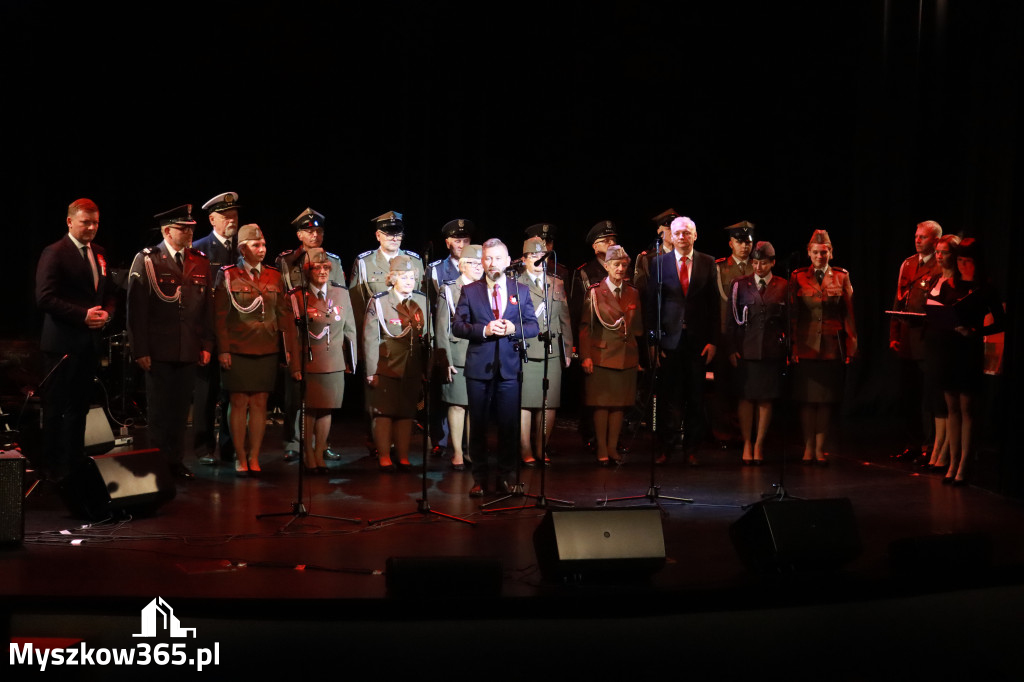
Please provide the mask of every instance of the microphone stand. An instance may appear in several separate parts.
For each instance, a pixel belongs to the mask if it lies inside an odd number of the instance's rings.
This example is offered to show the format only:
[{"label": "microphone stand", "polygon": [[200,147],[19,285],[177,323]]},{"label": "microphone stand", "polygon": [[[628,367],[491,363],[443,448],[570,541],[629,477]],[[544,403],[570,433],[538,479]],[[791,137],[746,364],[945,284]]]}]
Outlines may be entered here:
[{"label": "microphone stand", "polygon": [[[541,449],[539,461],[540,471],[540,495],[525,494],[520,483],[521,458],[517,458],[517,481],[512,493],[497,500],[481,505],[484,513],[494,513],[502,511],[523,509],[531,505],[524,504],[520,506],[491,509],[485,507],[515,496],[531,498],[535,500],[532,506],[539,509],[548,509],[553,502],[560,506],[576,506],[572,501],[546,497],[546,471],[548,467],[547,452],[547,415],[549,380],[548,376],[550,347],[551,348],[550,302],[547,269],[547,260],[555,252],[549,252],[538,261],[542,267],[542,281],[544,305],[544,316],[547,339],[537,338],[543,345],[543,370],[541,424]],[[520,416],[522,411],[521,403],[522,381],[522,373],[520,373]],[[521,352],[524,363],[529,361],[524,347]],[[520,305],[520,323],[522,324],[522,309]]]},{"label": "microphone stand", "polygon": [[263,513],[256,515],[256,519],[284,516],[292,517],[280,530],[284,530],[297,520],[309,517],[356,523],[361,523],[361,519],[330,516],[310,513],[303,502],[306,446],[306,426],[305,419],[306,407],[307,367],[312,358],[312,350],[309,338],[309,313],[308,309],[309,289],[304,265],[308,260],[308,253],[304,247],[302,257],[299,261],[302,315],[296,317],[301,345],[302,370],[299,382],[300,390],[299,428],[301,460],[298,470],[296,498],[288,512]]},{"label": "microphone stand", "polygon": [[660,367],[661,345],[664,333],[662,327],[663,269],[662,237],[655,239],[658,256],[654,259],[657,270],[656,307],[656,325],[649,339],[653,348],[651,367],[651,410],[650,433],[652,446],[650,453],[650,480],[646,494],[596,500],[598,505],[605,506],[609,503],[646,499],[659,508],[664,516],[666,513],[660,501],[666,500],[683,504],[692,504],[694,499],[662,495],[657,480],[657,466],[656,462],[659,444],[657,438],[658,427],[657,423],[658,405],[658,375]]},{"label": "microphone stand", "polygon": [[[422,440],[421,485],[421,496],[417,501],[416,510],[378,519],[369,520],[367,525],[377,525],[390,521],[415,515],[436,516],[476,526],[474,521],[434,510],[430,507],[428,497],[428,473],[427,466],[431,445],[430,431],[432,406],[430,377],[433,360],[436,350],[436,336],[433,332],[433,307],[430,294],[426,295],[426,311],[424,311],[424,333],[419,336],[425,357],[425,370],[422,382],[424,394],[424,424]],[[431,243],[427,242],[425,252],[426,262],[430,261]],[[430,288],[428,280],[426,289]]]}]

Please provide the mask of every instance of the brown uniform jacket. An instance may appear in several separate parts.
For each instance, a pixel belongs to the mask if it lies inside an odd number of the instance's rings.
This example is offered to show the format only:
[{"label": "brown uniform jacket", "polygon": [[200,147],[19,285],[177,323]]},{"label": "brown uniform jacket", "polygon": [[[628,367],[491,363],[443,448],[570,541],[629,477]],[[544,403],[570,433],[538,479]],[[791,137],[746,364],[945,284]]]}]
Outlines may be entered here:
[{"label": "brown uniform jacket", "polygon": [[579,351],[581,362],[589,359],[597,366],[614,369],[637,368],[639,361],[637,337],[643,335],[643,320],[639,292],[630,284],[623,282],[621,299],[617,299],[603,280],[589,289],[582,313],[579,331]]},{"label": "brown uniform jacket", "polygon": [[[282,279],[287,290],[290,291],[303,283],[301,269],[304,262],[305,247],[301,245],[295,249],[282,252],[275,260],[275,265],[281,272]],[[338,256],[332,253],[324,251],[332,267],[330,273],[330,282],[346,282],[344,269]]]},{"label": "brown uniform jacket", "polygon": [[[773,274],[763,293],[759,291],[754,274],[733,280],[730,295],[730,301],[725,314],[725,342],[727,354],[738,353],[745,360],[779,359],[785,357],[784,335],[786,330],[785,308],[788,294],[788,284],[786,279]],[[746,322],[741,324],[746,310]]]},{"label": "brown uniform jacket", "polygon": [[[916,254],[904,260],[900,267],[895,298],[893,305],[894,310],[917,313],[924,313],[929,289],[929,283],[934,276],[941,273],[941,267],[934,253],[925,265],[920,264],[920,257]],[[898,357],[919,360],[924,358],[924,318],[906,319],[893,316],[890,325],[890,343],[896,340],[899,344]]]},{"label": "brown uniform jacket", "polygon": [[[425,327],[425,311],[427,307],[425,295],[419,291],[414,291],[408,302],[402,304],[392,289],[372,297],[366,307],[362,335],[366,377],[381,375],[400,379],[407,377],[421,380],[425,366],[424,357],[423,335],[427,334]],[[409,386],[409,391],[419,391],[421,385]]]},{"label": "brown uniform jacket", "polygon": [[733,282],[738,279],[753,274],[753,270],[749,262],[738,263],[732,255],[715,260],[716,265],[721,303],[721,330],[724,334],[726,329],[727,309],[729,302],[729,298]]},{"label": "brown uniform jacket", "polygon": [[[310,355],[305,358],[305,371],[311,373],[328,373],[344,371],[354,372],[356,366],[357,334],[351,302],[347,289],[333,282],[328,282],[325,300],[320,300],[312,287],[307,287],[305,298],[302,289],[293,289],[289,296],[295,318],[302,321],[305,317],[302,310],[304,297],[309,320],[308,339]],[[299,323],[298,353],[303,353],[303,342],[301,338],[302,323]]]},{"label": "brown uniform jacket", "polygon": [[[548,358],[560,358],[571,357],[573,340],[567,296],[564,284],[560,278],[549,275],[547,280],[550,303],[550,345]],[[517,280],[529,288],[540,335],[548,331],[546,320],[548,313],[544,308],[544,290],[535,284],[527,273],[523,272]],[[529,360],[542,360],[544,356],[544,348],[549,344],[538,337],[528,341],[527,353]]]},{"label": "brown uniform jacket", "polygon": [[[215,324],[218,351],[251,355],[265,355],[279,352],[282,333],[285,350],[289,355],[291,372],[300,369],[299,357],[295,351],[296,337],[295,323],[279,271],[271,266],[262,265],[258,281],[253,279],[244,260],[240,258],[236,265],[224,266],[218,273],[214,296]],[[239,309],[252,308],[248,313]]]},{"label": "brown uniform jacket", "polygon": [[795,270],[789,283],[789,299],[793,309],[791,316],[792,321],[793,355],[800,359],[823,359],[840,360],[855,357],[857,352],[857,340],[852,297],[853,291],[848,272],[841,268],[827,267],[822,283],[818,285],[812,267],[806,267]]}]

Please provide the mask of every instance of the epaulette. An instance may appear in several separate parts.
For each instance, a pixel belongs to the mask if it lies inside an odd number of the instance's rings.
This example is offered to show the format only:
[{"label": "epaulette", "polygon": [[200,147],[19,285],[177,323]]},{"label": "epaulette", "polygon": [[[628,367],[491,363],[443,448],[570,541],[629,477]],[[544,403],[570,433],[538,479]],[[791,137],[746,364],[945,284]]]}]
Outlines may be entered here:
[{"label": "epaulette", "polygon": [[453,285],[457,282],[459,278],[454,278],[456,279],[447,280],[442,282],[443,285],[448,286]]},{"label": "epaulette", "polygon": [[276,260],[283,259],[295,252],[295,249],[290,249],[280,253],[277,257]]},{"label": "epaulette", "polygon": [[328,253],[325,249],[325,254],[330,258],[334,258],[340,262],[340,258],[336,254],[329,252]]},{"label": "epaulette", "polygon": [[191,253],[200,257],[205,257],[208,255],[199,249],[193,247],[189,247],[188,251]]},{"label": "epaulette", "polygon": [[831,270],[834,272],[838,272],[844,274],[848,274],[848,271],[841,267],[830,266]]},{"label": "epaulette", "polygon": [[226,264],[222,266],[221,265],[220,271],[225,271],[233,268],[237,268],[237,264]]},{"label": "epaulette", "polygon": [[581,271],[585,269],[589,263],[590,262],[586,262],[579,266],[574,270],[578,271]]},{"label": "epaulette", "polygon": [[426,298],[426,294],[419,290],[417,289],[412,292],[412,296],[418,294],[423,297]]},{"label": "epaulette", "polygon": [[808,271],[812,269],[812,266],[806,266],[804,267],[796,268],[792,271],[794,274],[798,272],[804,272]]},{"label": "epaulette", "polygon": [[287,295],[291,295],[300,291],[302,287],[301,286],[296,286],[288,290],[287,291]]},{"label": "epaulette", "polygon": [[422,261],[422,259],[420,255],[414,252],[406,250],[403,249],[402,252],[404,255],[415,258]]},{"label": "epaulette", "polygon": [[603,280],[600,282],[598,282],[590,285],[589,289],[592,289],[590,290],[597,288],[602,285]]},{"label": "epaulette", "polygon": [[262,267],[279,272],[280,272],[280,269],[274,266],[269,265],[265,263],[263,263]]},{"label": "epaulette", "polygon": [[333,280],[329,280],[329,284],[337,288],[348,290],[348,288],[345,284],[336,282]]},{"label": "epaulette", "polygon": [[562,281],[562,277],[556,273],[549,273],[548,276],[552,278],[557,280]]},{"label": "epaulette", "polygon": [[443,262],[444,259],[439,259],[434,261],[427,264],[427,268],[432,268],[438,265]]},{"label": "epaulette", "polygon": [[385,290],[377,293],[372,296],[373,299],[379,298],[385,296],[389,293],[389,290]]},{"label": "epaulette", "polygon": [[719,258],[715,260],[716,265],[717,264],[725,262],[729,257],[727,256],[725,257]]},{"label": "epaulette", "polygon": [[144,254],[149,255],[153,253],[153,247],[144,247],[141,252]]},{"label": "epaulette", "polygon": [[371,255],[374,251],[375,250],[371,249],[360,254],[356,257],[357,260],[362,259]]}]

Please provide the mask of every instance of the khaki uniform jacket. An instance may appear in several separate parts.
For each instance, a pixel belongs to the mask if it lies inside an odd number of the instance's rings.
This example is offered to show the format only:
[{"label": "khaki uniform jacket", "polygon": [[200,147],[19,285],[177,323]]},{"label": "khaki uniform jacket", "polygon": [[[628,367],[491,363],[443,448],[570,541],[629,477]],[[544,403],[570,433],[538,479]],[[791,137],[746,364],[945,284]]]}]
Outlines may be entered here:
[{"label": "khaki uniform jacket", "polygon": [[827,267],[821,285],[817,283],[813,268],[806,267],[795,270],[789,283],[789,301],[794,306],[791,316],[792,321],[793,353],[798,359],[819,359],[840,360],[855,357],[857,353],[857,341],[853,305],[853,290],[848,272],[841,268]]},{"label": "khaki uniform jacket", "polygon": [[[371,299],[377,294],[388,290],[387,279],[390,268],[390,262],[379,249],[365,252],[356,257],[350,274],[349,291],[356,317],[357,327],[361,329],[363,325],[363,316]],[[422,260],[418,254],[402,249],[398,255],[405,255],[413,258],[416,264],[416,277],[418,282],[422,281],[424,274]]]},{"label": "khaki uniform jacket", "polygon": [[[762,293],[758,289],[755,276],[751,275],[734,280],[731,288],[730,303],[726,312],[726,331],[725,336],[726,356],[737,351],[744,360],[779,359],[785,357],[784,335],[786,330],[785,308],[788,294],[788,284],[786,279],[774,274]],[[746,324],[739,324],[736,318],[742,319],[746,309]]]},{"label": "khaki uniform jacket", "polygon": [[727,310],[733,282],[738,279],[753,274],[753,269],[749,262],[738,263],[732,255],[715,260],[721,301],[721,318],[722,330],[723,334],[726,329]]},{"label": "khaki uniform jacket", "polygon": [[[304,297],[309,320],[309,327],[307,332],[310,355],[305,358],[305,371],[309,373],[328,373],[355,370],[357,359],[357,334],[352,306],[347,289],[333,282],[328,282],[325,300],[321,301],[311,287],[307,288],[305,298],[301,289],[293,289],[289,295],[293,313],[297,320],[304,321],[303,304]],[[303,322],[299,322],[298,353],[304,352],[301,334]]]},{"label": "khaki uniform jacket", "polygon": [[603,280],[590,288],[583,308],[579,332],[579,352],[581,362],[589,358],[595,366],[616,369],[636,369],[640,361],[637,338],[643,334],[643,320],[638,289],[623,281],[621,299],[617,299]]},{"label": "khaki uniform jacket", "polygon": [[180,270],[162,242],[156,246],[146,248],[135,256],[129,275],[127,306],[127,325],[132,352],[135,358],[148,357],[157,362],[199,362],[201,351],[213,352],[212,311],[210,262],[202,252],[193,248],[182,251],[183,265]]},{"label": "khaki uniform jacket", "polygon": [[435,317],[435,335],[437,351],[436,365],[441,368],[453,367],[464,367],[469,344],[469,340],[455,336],[452,327],[456,307],[463,287],[461,275],[458,279],[445,282],[440,286],[440,290]]},{"label": "khaki uniform jacket", "polygon": [[[916,254],[904,260],[900,267],[893,309],[907,312],[924,313],[931,279],[942,272],[938,261],[934,253],[927,263],[920,265],[920,257]],[[919,360],[924,359],[924,318],[906,319],[893,316],[890,323],[890,342],[899,341],[898,357]]]},{"label": "khaki uniform jacket", "polygon": [[[573,338],[570,320],[569,307],[564,283],[560,278],[549,275],[547,280],[550,303],[550,344],[548,357],[553,359],[571,357],[573,346]],[[539,336],[547,332],[546,321],[548,314],[544,306],[544,292],[542,288],[535,285],[528,273],[524,272],[517,278],[519,282],[529,288],[536,318],[539,326]],[[544,356],[544,348],[549,345],[538,337],[528,341],[527,355],[530,360],[542,360]]]},{"label": "khaki uniform jacket", "polygon": [[300,369],[300,359],[295,349],[297,335],[293,315],[278,269],[263,264],[258,281],[253,279],[243,258],[239,258],[237,265],[224,266],[218,273],[214,296],[214,317],[218,351],[252,355],[265,355],[279,352],[283,334],[284,347],[290,358],[289,368],[292,372]]},{"label": "khaki uniform jacket", "polygon": [[[402,304],[392,289],[372,297],[366,307],[362,334],[366,377],[381,375],[400,379],[407,377],[420,381],[425,367],[423,337],[427,332],[425,328],[425,311],[427,307],[425,295],[419,291],[414,291],[409,301]],[[419,391],[421,386],[417,383],[408,387],[410,391]]]},{"label": "khaki uniform jacket", "polygon": [[[282,279],[287,291],[291,290],[302,285],[302,275],[301,268],[304,261],[305,248],[301,245],[295,249],[280,253],[275,260],[275,265],[281,272]],[[324,251],[332,267],[330,273],[329,282],[346,282],[344,269],[338,256],[332,253]]]}]

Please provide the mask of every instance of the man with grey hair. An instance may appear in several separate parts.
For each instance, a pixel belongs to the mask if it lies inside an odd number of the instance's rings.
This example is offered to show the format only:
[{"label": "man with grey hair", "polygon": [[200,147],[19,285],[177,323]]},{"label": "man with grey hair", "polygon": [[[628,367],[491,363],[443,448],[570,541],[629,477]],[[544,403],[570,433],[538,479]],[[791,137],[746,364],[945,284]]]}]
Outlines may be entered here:
[{"label": "man with grey hair", "polygon": [[[889,346],[896,355],[900,366],[900,390],[898,394],[898,403],[903,414],[903,444],[893,457],[897,459],[927,457],[931,440],[929,436],[933,422],[931,411],[926,403],[923,389],[924,361],[923,317],[893,315],[890,324]],[[934,254],[936,243],[942,235],[942,227],[933,219],[917,224],[915,235],[915,254],[904,260],[900,267],[893,310],[915,314],[924,314],[930,280],[942,270]]]}]

